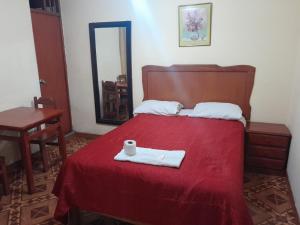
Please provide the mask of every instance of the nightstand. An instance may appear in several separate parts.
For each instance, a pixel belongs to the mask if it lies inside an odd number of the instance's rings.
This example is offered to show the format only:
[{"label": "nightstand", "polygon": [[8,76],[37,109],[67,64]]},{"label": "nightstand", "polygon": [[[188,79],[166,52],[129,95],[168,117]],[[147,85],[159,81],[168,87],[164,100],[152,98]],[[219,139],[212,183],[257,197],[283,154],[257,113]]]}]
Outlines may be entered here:
[{"label": "nightstand", "polygon": [[285,175],[288,158],[289,150],[291,139],[291,134],[289,130],[285,125],[281,124],[264,123],[252,122],[248,122],[246,129],[245,144],[245,158],[246,170],[251,171],[260,172],[278,175]]}]

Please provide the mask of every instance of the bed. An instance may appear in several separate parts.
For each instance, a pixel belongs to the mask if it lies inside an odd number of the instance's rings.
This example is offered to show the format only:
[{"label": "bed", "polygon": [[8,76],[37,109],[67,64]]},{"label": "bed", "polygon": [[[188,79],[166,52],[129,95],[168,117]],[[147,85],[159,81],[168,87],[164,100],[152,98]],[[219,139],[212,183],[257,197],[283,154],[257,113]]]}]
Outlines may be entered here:
[{"label": "bed", "polygon": [[[193,118],[185,116],[164,116],[145,114],[141,114],[105,135],[98,138],[68,158],[62,168],[57,179],[53,192],[59,198],[54,217],[65,222],[69,211],[76,208],[106,215],[136,224],[173,225],[251,225],[252,221],[243,197],[244,128],[243,124],[238,121],[232,121],[197,118]],[[144,100],[150,99],[163,100],[176,100],[183,103],[186,108],[192,108],[196,103],[211,101],[235,103],[242,108],[244,117],[249,121],[251,109],[249,102],[254,80],[255,68],[250,66],[242,66],[222,67],[215,65],[174,65],[170,67],[146,66],[142,69],[144,96]],[[147,147],[159,149],[186,149],[186,155],[179,169],[115,161],[114,157],[121,149],[125,139],[135,139],[140,147]]]}]

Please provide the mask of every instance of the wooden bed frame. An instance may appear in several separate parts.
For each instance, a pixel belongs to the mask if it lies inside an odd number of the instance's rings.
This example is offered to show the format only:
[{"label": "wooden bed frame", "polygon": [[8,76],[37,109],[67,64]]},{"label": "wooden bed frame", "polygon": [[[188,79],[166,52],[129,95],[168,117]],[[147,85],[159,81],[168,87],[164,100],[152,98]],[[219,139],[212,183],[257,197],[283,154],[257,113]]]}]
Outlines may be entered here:
[{"label": "wooden bed frame", "polygon": [[[144,95],[144,100],[148,100],[152,99],[159,100],[175,100],[181,102],[185,108],[193,108],[197,103],[202,102],[214,101],[217,102],[227,102],[236,104],[240,106],[246,119],[249,120],[251,113],[250,99],[254,83],[255,67],[244,65],[226,67],[222,67],[217,65],[173,65],[169,67],[156,66],[152,65],[147,65],[142,68],[142,76]],[[79,208],[73,208],[69,215],[69,224],[74,225],[80,225],[81,217]],[[115,217],[111,215],[103,215],[116,219],[135,224],[143,225],[142,223],[130,221],[130,220]]]},{"label": "wooden bed frame", "polygon": [[144,96],[144,100],[154,99],[157,100],[176,100],[183,104],[185,108],[193,108],[198,102],[227,102],[236,104],[240,106],[246,119],[250,121],[251,112],[250,99],[254,83],[255,67],[244,65],[226,67],[222,67],[217,65],[174,65],[167,67],[149,65],[142,68],[142,73]]}]

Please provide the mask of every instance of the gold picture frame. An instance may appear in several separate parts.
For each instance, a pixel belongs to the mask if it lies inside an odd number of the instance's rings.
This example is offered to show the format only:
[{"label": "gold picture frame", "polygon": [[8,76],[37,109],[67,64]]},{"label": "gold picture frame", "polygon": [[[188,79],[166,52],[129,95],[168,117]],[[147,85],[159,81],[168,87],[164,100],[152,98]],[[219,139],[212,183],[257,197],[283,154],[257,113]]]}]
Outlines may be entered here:
[{"label": "gold picture frame", "polygon": [[212,3],[202,3],[200,4],[186,5],[182,5],[178,7],[179,31],[179,47],[205,46],[211,46],[211,32],[212,10]]}]

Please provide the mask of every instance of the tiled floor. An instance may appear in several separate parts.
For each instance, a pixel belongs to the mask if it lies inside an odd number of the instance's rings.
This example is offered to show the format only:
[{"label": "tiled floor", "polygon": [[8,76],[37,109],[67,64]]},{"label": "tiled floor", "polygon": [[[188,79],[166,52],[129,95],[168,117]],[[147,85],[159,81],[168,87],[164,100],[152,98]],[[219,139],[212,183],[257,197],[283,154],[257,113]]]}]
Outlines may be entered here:
[{"label": "tiled floor", "polygon": [[286,177],[275,176],[254,174],[246,173],[244,181],[244,195],[247,201],[248,207],[252,216],[253,220],[255,224],[264,225],[278,225],[299,224],[297,219],[297,215],[292,203],[290,188]]},{"label": "tiled floor", "polygon": [[[32,195],[27,195],[25,175],[22,170],[14,170],[13,175],[12,182],[10,186],[11,195],[2,197],[1,202],[4,206],[2,211],[0,211],[0,224],[3,225],[56,225],[61,224],[52,218],[56,203],[56,198],[51,193],[52,188],[59,169],[59,163],[53,163],[50,170],[46,173],[41,172],[39,160],[36,160],[34,167],[34,176],[35,182],[38,192]],[[290,191],[287,178],[285,177],[263,175],[247,173],[245,176],[245,183],[244,194],[251,214],[253,218],[254,223],[258,225],[295,225],[299,224],[296,219],[296,213],[292,206],[292,202],[289,195]],[[75,135],[68,140],[67,146],[68,154],[72,153],[89,142],[89,138],[78,135]],[[102,217],[88,223],[91,225],[122,225],[126,223]],[[55,162],[56,155],[58,154],[57,149],[52,147],[49,151],[51,160]]]}]

